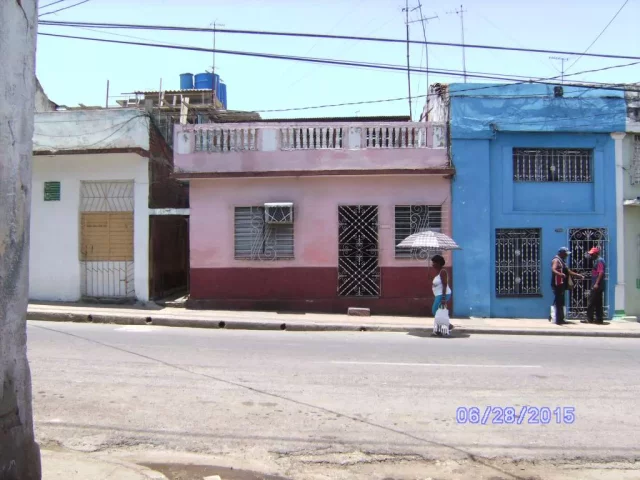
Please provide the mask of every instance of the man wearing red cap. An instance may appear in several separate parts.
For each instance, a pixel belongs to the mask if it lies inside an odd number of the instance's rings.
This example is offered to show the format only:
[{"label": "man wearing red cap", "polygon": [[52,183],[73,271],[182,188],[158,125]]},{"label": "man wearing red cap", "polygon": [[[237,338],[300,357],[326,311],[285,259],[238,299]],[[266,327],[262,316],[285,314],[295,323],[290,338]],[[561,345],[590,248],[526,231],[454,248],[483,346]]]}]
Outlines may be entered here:
[{"label": "man wearing red cap", "polygon": [[[604,314],[603,310],[603,306],[605,282],[605,262],[600,256],[600,250],[598,247],[594,247],[588,252],[593,261],[592,276],[592,284],[587,312],[587,320],[582,320],[581,323],[590,323],[603,324],[603,318]],[[594,313],[595,315],[595,322],[594,319]]]}]

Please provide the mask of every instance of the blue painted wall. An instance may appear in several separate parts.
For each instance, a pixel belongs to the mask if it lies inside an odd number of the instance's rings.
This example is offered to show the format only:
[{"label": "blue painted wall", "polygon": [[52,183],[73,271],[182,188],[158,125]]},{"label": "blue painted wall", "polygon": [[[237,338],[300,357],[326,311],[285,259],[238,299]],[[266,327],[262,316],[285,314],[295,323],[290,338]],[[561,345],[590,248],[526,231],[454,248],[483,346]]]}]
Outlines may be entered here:
[{"label": "blue painted wall", "polygon": [[[564,97],[554,97],[553,86],[541,85],[510,85],[454,84],[449,86],[452,157],[456,172],[452,187],[453,236],[464,249],[455,253],[453,262],[456,316],[547,318],[552,300],[550,262],[559,247],[568,245],[569,228],[607,228],[609,233],[609,253],[606,259],[609,268],[608,297],[611,314],[615,310],[614,295],[616,273],[616,251],[615,159],[614,142],[609,133],[625,130],[626,107],[623,92],[564,87]],[[495,232],[496,228],[538,228],[542,230],[541,247],[542,296],[498,298],[495,293]],[[517,147],[542,148],[591,148],[594,152],[593,183],[513,183],[512,149]]]}]

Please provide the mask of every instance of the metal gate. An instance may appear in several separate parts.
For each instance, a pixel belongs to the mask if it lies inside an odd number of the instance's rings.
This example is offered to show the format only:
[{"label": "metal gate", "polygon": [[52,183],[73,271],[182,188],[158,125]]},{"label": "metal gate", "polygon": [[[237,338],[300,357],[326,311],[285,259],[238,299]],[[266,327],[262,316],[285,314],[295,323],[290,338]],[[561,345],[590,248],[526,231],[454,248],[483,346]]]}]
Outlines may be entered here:
[{"label": "metal gate", "polygon": [[378,206],[338,206],[339,224],[338,295],[343,296],[368,297],[376,297],[380,295],[380,272],[378,260]]},{"label": "metal gate", "polygon": [[134,233],[133,222],[134,200],[133,196],[134,188],[133,182],[81,182],[81,229],[80,234],[81,296],[92,298],[135,298],[134,279]]},{"label": "metal gate", "polygon": [[[573,319],[582,318],[586,318],[586,314],[591,286],[591,281],[592,261],[588,253],[591,248],[596,247],[600,248],[601,256],[605,261],[606,268],[605,275],[605,288],[608,284],[609,276],[608,260],[609,244],[608,232],[606,228],[577,228],[569,230],[569,248],[571,252],[570,264],[573,271],[585,276],[584,280],[575,279],[575,285],[573,289],[570,293],[569,300],[568,317]],[[608,316],[609,308],[609,297],[607,288],[604,295],[604,312],[606,318]]]}]

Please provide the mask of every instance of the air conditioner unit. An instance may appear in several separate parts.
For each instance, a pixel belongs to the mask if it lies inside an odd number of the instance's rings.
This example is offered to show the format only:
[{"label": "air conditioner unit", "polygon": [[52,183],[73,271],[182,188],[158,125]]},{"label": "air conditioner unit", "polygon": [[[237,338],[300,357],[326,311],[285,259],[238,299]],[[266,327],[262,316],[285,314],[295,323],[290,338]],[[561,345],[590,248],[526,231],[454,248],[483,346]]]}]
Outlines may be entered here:
[{"label": "air conditioner unit", "polygon": [[287,202],[282,202],[278,203],[264,203],[265,219],[265,224],[292,224],[294,219],[293,212],[293,203]]}]

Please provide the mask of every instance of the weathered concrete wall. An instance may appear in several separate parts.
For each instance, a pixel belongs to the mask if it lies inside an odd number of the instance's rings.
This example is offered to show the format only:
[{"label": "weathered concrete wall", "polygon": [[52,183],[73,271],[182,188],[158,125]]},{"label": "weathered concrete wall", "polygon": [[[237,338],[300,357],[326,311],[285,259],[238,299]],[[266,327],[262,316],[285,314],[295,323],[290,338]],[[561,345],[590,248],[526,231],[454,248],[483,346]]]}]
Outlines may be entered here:
[{"label": "weathered concrete wall", "polygon": [[29,222],[34,100],[35,94],[35,50],[37,27],[37,0],[1,0],[0,6],[0,115],[0,480],[35,480],[41,478],[39,451],[34,439],[30,372],[27,359],[26,336],[26,318],[28,283]]},{"label": "weathered concrete wall", "polygon": [[42,112],[55,111],[57,106],[56,104],[49,99],[40,83],[36,77],[35,112]]},{"label": "weathered concrete wall", "polygon": [[35,152],[80,151],[94,151],[100,149],[133,149],[138,148],[148,151],[150,147],[149,120],[145,113],[137,109],[123,109],[76,110],[45,112],[36,114],[33,148]]}]

